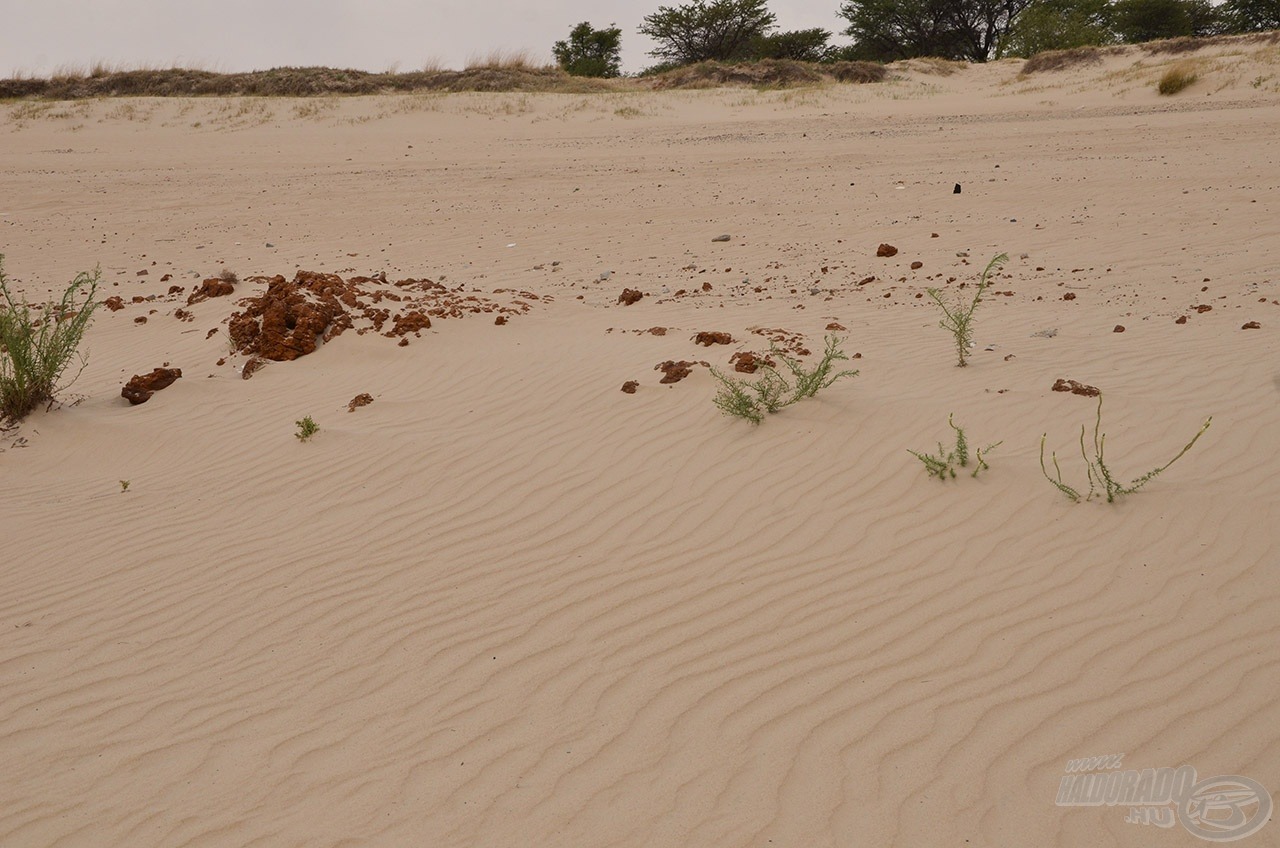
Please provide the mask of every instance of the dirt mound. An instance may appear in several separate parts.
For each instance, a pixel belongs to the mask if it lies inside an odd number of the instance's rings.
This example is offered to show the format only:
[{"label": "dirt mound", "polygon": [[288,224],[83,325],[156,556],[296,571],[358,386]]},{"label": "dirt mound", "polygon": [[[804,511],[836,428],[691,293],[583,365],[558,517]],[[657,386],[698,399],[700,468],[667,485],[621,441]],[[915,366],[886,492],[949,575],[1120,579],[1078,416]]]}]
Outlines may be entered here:
[{"label": "dirt mound", "polygon": [[243,309],[228,318],[228,333],[236,352],[264,360],[289,361],[311,353],[320,345],[353,328],[359,335],[371,331],[408,343],[405,337],[432,328],[432,320],[492,312],[522,314],[530,310],[528,301],[541,299],[535,294],[521,291],[508,305],[430,280],[406,279],[391,283],[385,276],[343,278],[335,274],[299,271],[291,281],[282,276],[249,278],[248,282],[268,284],[265,293],[239,301]]},{"label": "dirt mound", "polygon": [[1073,380],[1059,378],[1052,386],[1052,391],[1063,392],[1068,392],[1083,396],[1092,397],[1096,397],[1100,394],[1100,390],[1096,387]]},{"label": "dirt mound", "polygon": [[[231,281],[220,278],[211,278],[203,280],[199,287],[189,295],[187,301],[188,305],[194,304],[212,298],[230,295],[234,292],[234,285]],[[171,287],[169,293],[174,294],[175,288],[180,292],[182,288],[178,287]]]}]

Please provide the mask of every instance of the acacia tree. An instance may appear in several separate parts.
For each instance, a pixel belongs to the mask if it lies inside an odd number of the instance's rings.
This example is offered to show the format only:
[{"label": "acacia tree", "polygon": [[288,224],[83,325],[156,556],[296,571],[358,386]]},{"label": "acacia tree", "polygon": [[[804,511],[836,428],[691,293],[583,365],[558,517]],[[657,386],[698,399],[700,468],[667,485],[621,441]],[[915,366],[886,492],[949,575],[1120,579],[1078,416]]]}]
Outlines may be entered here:
[{"label": "acacia tree", "polygon": [[1104,45],[1114,40],[1110,25],[1111,9],[1109,0],[1033,0],[1032,4],[1020,14],[1001,50],[1002,55],[1030,56],[1043,51],[1066,49],[1086,45]]},{"label": "acacia tree", "polygon": [[658,42],[658,47],[649,54],[670,63],[687,64],[708,60],[728,61],[743,57],[748,51],[752,40],[765,35],[775,27],[775,16],[766,8],[766,0],[696,0],[680,7],[661,6],[656,12],[645,17],[638,31]]},{"label": "acacia tree", "polygon": [[888,60],[930,55],[945,58],[984,62],[998,55],[1010,29],[1033,0],[845,0],[838,13],[851,24],[845,32],[854,39],[857,52],[865,58]]},{"label": "acacia tree", "polygon": [[568,39],[555,42],[553,52],[558,65],[571,75],[594,77],[619,77],[621,72],[620,46],[621,30],[611,24],[608,29],[595,30],[589,22],[582,22],[572,29]]},{"label": "acacia tree", "polygon": [[830,32],[821,28],[781,32],[760,36],[752,40],[749,49],[752,59],[786,59],[809,62],[822,62],[829,52],[828,41],[831,36]]},{"label": "acacia tree", "polygon": [[1247,32],[1280,29],[1280,0],[1228,0],[1221,8],[1228,28],[1234,32]]}]

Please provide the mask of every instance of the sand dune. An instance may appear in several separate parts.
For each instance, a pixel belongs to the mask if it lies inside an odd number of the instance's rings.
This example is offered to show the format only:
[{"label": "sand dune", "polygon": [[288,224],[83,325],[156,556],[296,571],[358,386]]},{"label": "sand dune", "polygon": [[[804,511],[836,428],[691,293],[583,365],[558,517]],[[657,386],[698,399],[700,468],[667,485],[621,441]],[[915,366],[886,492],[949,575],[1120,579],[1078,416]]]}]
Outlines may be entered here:
[{"label": "sand dune", "polygon": [[[1015,61],[940,75],[912,65],[882,85],[787,91],[722,90],[614,95],[448,95],[323,100],[166,100],[6,106],[0,114],[0,247],[15,288],[38,299],[95,263],[126,308],[97,315],[72,403],[30,417],[1,441],[0,845],[850,846],[1197,845],[1191,833],[1125,823],[1126,808],[1055,805],[1067,760],[1123,752],[1126,769],[1194,765],[1201,776],[1244,775],[1280,792],[1277,403],[1280,306],[1279,48],[1230,44],[1202,52],[1203,79],[1174,99],[1154,93],[1169,57],[1131,51],[1095,65],[1019,78]],[[192,286],[226,267],[245,277],[310,271],[438,280],[462,293],[530,306],[500,327],[489,313],[439,319],[409,343],[348,331],[309,355],[241,378],[225,321],[264,284],[241,281],[234,295],[186,305]],[[731,352],[769,349],[756,328],[787,329],[817,351],[832,321],[861,374],[754,427],[718,413],[707,368],[667,387],[653,366],[673,358],[727,366]],[[1049,390],[1060,376],[1103,388],[1108,458],[1132,477],[1168,460],[1211,414],[1214,424],[1194,450],[1143,491],[1117,503],[1069,504],[1040,477],[1041,433],[1077,483],[1085,480],[1075,443],[1095,401]],[[1012,256],[979,312],[972,366],[961,370],[924,288],[958,291],[999,251]],[[938,484],[907,454],[946,437],[949,412],[981,443],[1004,440],[983,477]],[[167,362],[184,376],[138,408],[120,399],[122,383]],[[730,332],[734,345],[696,346],[697,331]],[[1240,844],[1279,845],[1274,822]],[[305,445],[293,433],[305,414],[321,427]],[[616,303],[626,286],[647,294],[631,307]]]}]

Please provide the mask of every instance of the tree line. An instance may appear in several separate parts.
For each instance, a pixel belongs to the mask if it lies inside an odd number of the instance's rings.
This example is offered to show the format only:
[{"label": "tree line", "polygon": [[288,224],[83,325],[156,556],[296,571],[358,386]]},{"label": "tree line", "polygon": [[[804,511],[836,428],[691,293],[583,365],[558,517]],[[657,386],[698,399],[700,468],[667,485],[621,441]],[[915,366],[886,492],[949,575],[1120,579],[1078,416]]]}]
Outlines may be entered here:
[{"label": "tree line", "polygon": [[[1280,29],[1280,0],[1229,0],[1215,5],[1211,0],[843,0],[837,14],[849,25],[840,32],[852,39],[851,45],[830,45],[833,32],[820,28],[779,32],[766,0],[697,0],[680,6],[663,6],[644,18],[638,32],[657,42],[650,54],[659,61],[645,73],[710,60],[726,62],[784,59],[812,62],[859,61],[885,62],[924,56],[976,62],[1081,46],[1132,43],[1185,36],[1208,36]],[[622,30],[613,25],[599,30],[587,21],[574,26],[566,40],[556,42],[552,50],[558,64],[571,74],[598,77],[621,76],[620,53]]]}]

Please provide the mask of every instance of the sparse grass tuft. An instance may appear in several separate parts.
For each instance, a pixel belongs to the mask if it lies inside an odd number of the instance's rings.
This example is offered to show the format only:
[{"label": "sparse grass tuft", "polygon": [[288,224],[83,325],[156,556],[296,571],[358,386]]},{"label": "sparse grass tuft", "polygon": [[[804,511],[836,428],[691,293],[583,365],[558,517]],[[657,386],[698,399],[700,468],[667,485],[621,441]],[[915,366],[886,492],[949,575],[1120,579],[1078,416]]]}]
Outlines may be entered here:
[{"label": "sparse grass tuft", "polygon": [[949,307],[943,299],[941,289],[929,287],[927,293],[943,311],[944,316],[938,326],[952,333],[956,344],[958,357],[958,367],[965,367],[972,341],[973,316],[985,290],[990,284],[990,274],[1008,259],[1008,255],[1003,253],[993,258],[983,272],[972,299],[967,305],[963,301]]},{"label": "sparse grass tuft", "polygon": [[[100,271],[78,274],[57,303],[48,302],[36,317],[26,300],[16,300],[3,273],[3,255],[0,254],[0,361],[0,420],[19,421],[42,403],[52,403],[60,392],[70,386],[82,370],[86,361],[78,348],[97,305],[94,299],[100,277]],[[63,375],[74,357],[80,360],[80,367],[70,379],[63,381]]]},{"label": "sparse grass tuft", "polygon": [[1082,425],[1079,438],[1080,451],[1086,465],[1089,485],[1087,494],[1082,495],[1080,491],[1064,482],[1056,453],[1051,453],[1051,461],[1055,468],[1055,476],[1048,475],[1044,454],[1047,433],[1042,435],[1040,450],[1040,463],[1043,474],[1048,481],[1065,496],[1074,502],[1092,499],[1100,490],[1105,493],[1107,502],[1112,503],[1121,496],[1135,493],[1188,452],[1196,442],[1210,427],[1212,416],[1208,418],[1193,438],[1169,461],[1127,484],[1122,483],[1116,479],[1104,456],[1106,434],[1101,432],[1102,395],[1099,393],[1093,440],[1093,457],[1089,455],[1086,446],[1086,427]]},{"label": "sparse grass tuft", "polygon": [[[943,481],[956,478],[956,467],[967,468],[970,460],[968,440],[963,428],[954,424],[953,415],[949,415],[948,424],[956,435],[955,448],[949,451],[939,441],[937,454],[928,454],[911,450],[907,451],[923,463],[927,473]],[[973,458],[976,464],[971,474],[974,478],[978,477],[981,471],[990,469],[983,455],[988,454],[1003,442],[997,442],[975,451]]]},{"label": "sparse grass tuft", "polygon": [[121,493],[126,492],[129,488],[130,484],[130,480],[121,479],[119,481],[121,488]]},{"label": "sparse grass tuft", "polygon": [[306,442],[319,431],[319,427],[310,415],[309,415],[295,422],[299,431],[294,436],[301,441]]},{"label": "sparse grass tuft", "polygon": [[217,277],[222,281],[234,285],[236,285],[240,282],[237,274],[224,266]]},{"label": "sparse grass tuft", "polygon": [[1167,70],[1157,84],[1157,89],[1160,95],[1169,96],[1180,92],[1195,83],[1199,78],[1197,66],[1191,62],[1179,62]]},{"label": "sparse grass tuft", "polygon": [[714,400],[715,405],[728,415],[745,419],[755,424],[761,423],[766,413],[774,413],[805,398],[810,398],[842,378],[856,376],[859,372],[855,370],[836,371],[836,362],[848,360],[848,356],[839,349],[840,339],[833,335],[827,337],[823,357],[812,369],[806,369],[803,363],[775,349],[770,354],[784,363],[793,380],[788,380],[775,368],[766,365],[761,367],[760,377],[753,383],[732,378],[714,368],[710,371],[720,385]]}]

